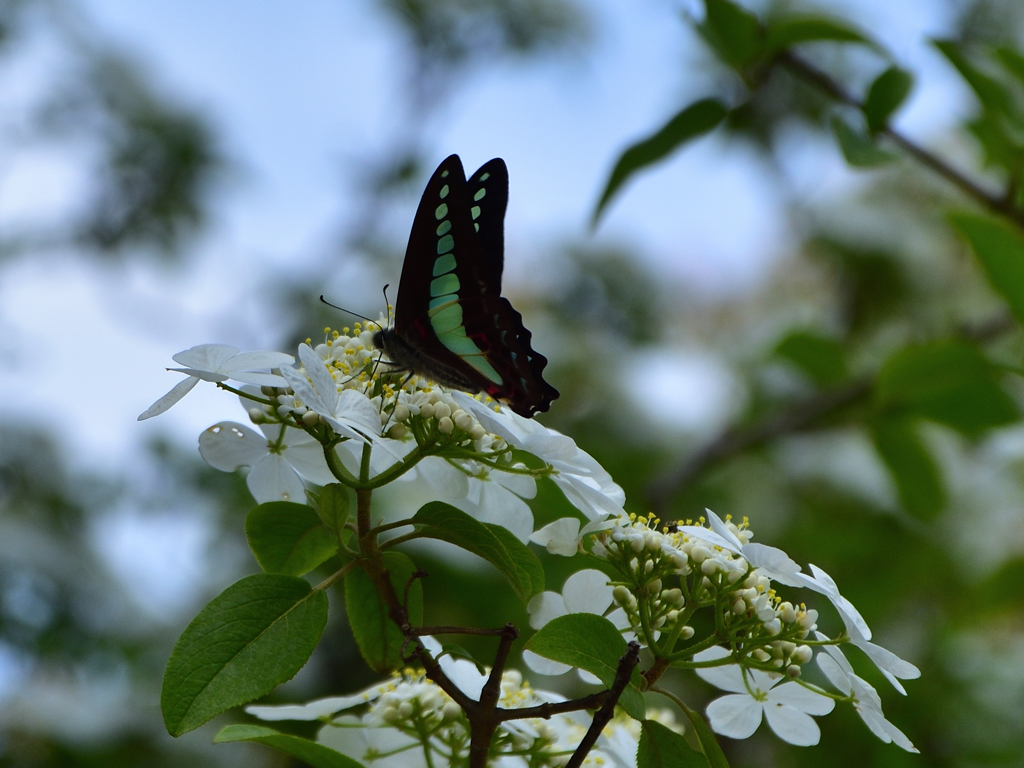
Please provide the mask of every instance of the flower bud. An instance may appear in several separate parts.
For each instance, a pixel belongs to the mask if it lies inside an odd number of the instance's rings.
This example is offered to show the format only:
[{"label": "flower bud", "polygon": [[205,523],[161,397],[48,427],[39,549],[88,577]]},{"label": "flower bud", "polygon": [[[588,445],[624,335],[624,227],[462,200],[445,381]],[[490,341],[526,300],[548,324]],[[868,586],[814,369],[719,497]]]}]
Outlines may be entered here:
[{"label": "flower bud", "polygon": [[694,636],[695,632],[694,628],[688,625],[685,625],[680,632],[679,637],[684,640],[688,640]]},{"label": "flower bud", "polygon": [[402,422],[407,421],[410,415],[410,410],[408,406],[402,403],[398,403],[395,407],[392,414],[395,420]]},{"label": "flower bud", "polygon": [[422,405],[420,409],[420,415],[424,418],[428,419],[434,417],[435,407],[432,403],[427,403]]},{"label": "flower bud", "polygon": [[260,389],[261,393],[266,397],[275,397],[277,393],[277,389],[271,386],[263,385]]},{"label": "flower bud", "polygon": [[442,718],[446,721],[451,721],[456,719],[460,716],[462,711],[460,706],[453,701],[449,701],[442,707],[441,714]]},{"label": "flower bud", "polygon": [[407,719],[414,713],[414,709],[410,701],[404,701],[399,704],[398,709],[398,713],[403,719]]},{"label": "flower bud", "polygon": [[627,587],[623,585],[618,585],[613,588],[613,598],[616,603],[620,605],[627,605],[631,596],[631,594]]},{"label": "flower bud", "polygon": [[786,668],[786,675],[793,679],[800,677],[802,671],[800,665],[791,665]]},{"label": "flower bud", "polygon": [[[660,594],[662,585],[661,579],[657,579],[647,584],[648,593],[652,595],[656,595]],[[653,563],[649,564],[653,567]]]},{"label": "flower bud", "polygon": [[757,648],[751,654],[754,659],[760,663],[764,663],[770,660],[771,658],[770,654],[761,648]]},{"label": "flower bud", "polygon": [[450,407],[446,403],[442,402],[436,405],[434,411],[434,415],[439,419],[450,417],[452,412]]},{"label": "flower bud", "polygon": [[718,569],[718,562],[714,559],[705,559],[701,564],[701,572],[706,576],[712,576]]},{"label": "flower bud", "polygon": [[[439,418],[438,427],[439,431],[443,434],[451,434],[454,429],[454,424],[451,418],[447,415]],[[447,406],[445,406],[446,410]]]},{"label": "flower bud", "polygon": [[307,426],[312,427],[319,423],[320,416],[317,412],[307,410],[306,412],[302,414],[302,422]]},{"label": "flower bud", "polygon": [[788,624],[792,624],[797,618],[793,604],[787,601],[782,603],[779,607],[779,616],[782,622]]},{"label": "flower bud", "polygon": [[266,416],[264,409],[260,407],[253,407],[248,410],[248,413],[251,423],[258,425],[265,422]]},{"label": "flower bud", "polygon": [[733,614],[737,616],[741,616],[745,613],[747,609],[747,605],[745,601],[741,599],[736,599],[731,608]]},{"label": "flower bud", "polygon": [[813,656],[813,652],[812,648],[806,645],[800,645],[792,653],[791,658],[794,663],[801,664],[805,664],[810,661]]}]

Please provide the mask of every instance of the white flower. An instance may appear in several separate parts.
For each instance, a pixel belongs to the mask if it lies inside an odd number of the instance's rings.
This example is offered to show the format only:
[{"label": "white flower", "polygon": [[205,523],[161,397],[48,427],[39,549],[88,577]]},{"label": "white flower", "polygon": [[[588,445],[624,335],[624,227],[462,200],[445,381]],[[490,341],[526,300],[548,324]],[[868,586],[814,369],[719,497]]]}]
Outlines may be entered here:
[{"label": "white flower", "polygon": [[260,425],[262,435],[248,427],[232,422],[221,422],[205,430],[199,437],[199,450],[204,459],[216,469],[231,472],[246,466],[251,467],[247,480],[247,486],[258,503],[281,500],[305,503],[305,488],[301,477],[322,486],[335,481],[327,465],[321,444],[300,429],[287,429],[283,438],[278,445],[282,424]]},{"label": "white flower", "polygon": [[175,354],[172,359],[186,367],[167,369],[187,374],[187,378],[180,382],[137,418],[141,421],[163,413],[179,401],[201,380],[218,383],[230,379],[259,386],[286,386],[285,380],[276,374],[261,372],[262,369],[282,368],[293,364],[295,358],[284,353],[273,351],[255,351],[242,353],[237,348],[225,345],[205,344]]},{"label": "white flower", "polygon": [[324,360],[306,344],[300,344],[298,351],[305,372],[291,368],[282,368],[282,374],[297,396],[308,408],[323,417],[339,435],[364,441],[367,437],[373,439],[380,445],[381,417],[364,393],[353,389],[342,389],[339,393],[338,386]]},{"label": "white flower", "polygon": [[[606,574],[595,569],[584,569],[573,574],[566,580],[561,594],[551,591],[545,591],[535,596],[526,607],[530,616],[530,627],[540,629],[555,618],[574,613],[587,613],[602,616],[611,605],[613,589]],[[571,666],[542,657],[528,650],[523,650],[523,661],[536,672],[546,675],[560,675],[570,670]],[[630,626],[625,614],[620,607],[607,616],[617,628],[622,629]],[[591,684],[601,682],[596,677],[580,669],[580,677]]]},{"label": "white flower", "polygon": [[524,544],[528,541],[533,530],[534,520],[532,511],[523,499],[533,498],[536,494],[536,480],[531,476],[482,467],[469,480],[468,491],[465,499],[453,501],[455,505],[482,522],[500,525],[506,528]]},{"label": "white flower", "polygon": [[[754,670],[743,670],[737,665],[696,669],[697,674],[706,681],[733,694],[719,698],[709,704],[706,711],[713,731],[729,737],[739,739],[747,738],[755,732],[764,716],[772,730],[784,741],[799,746],[809,746],[819,743],[820,729],[811,716],[826,715],[834,709],[834,701],[793,682],[778,685],[789,678]],[[708,661],[726,657],[730,652],[717,645],[693,656],[695,661]]]},{"label": "white flower", "polygon": [[581,450],[571,438],[545,427],[535,420],[526,418],[504,408],[497,411],[463,392],[452,392],[452,398],[465,410],[474,415],[485,429],[500,436],[509,444],[532,454],[548,464],[554,469],[552,479],[571,503],[591,519],[623,514],[624,492],[592,456]]},{"label": "white flower", "polygon": [[[833,645],[825,645],[826,654],[818,654],[818,665],[833,684],[847,696],[852,696],[854,708],[871,731],[885,743],[893,743],[907,751],[917,753],[918,751],[902,731],[885,719],[877,691],[867,682],[855,674],[851,666],[840,649]],[[829,638],[820,633],[815,633],[818,640],[826,642]]]}]

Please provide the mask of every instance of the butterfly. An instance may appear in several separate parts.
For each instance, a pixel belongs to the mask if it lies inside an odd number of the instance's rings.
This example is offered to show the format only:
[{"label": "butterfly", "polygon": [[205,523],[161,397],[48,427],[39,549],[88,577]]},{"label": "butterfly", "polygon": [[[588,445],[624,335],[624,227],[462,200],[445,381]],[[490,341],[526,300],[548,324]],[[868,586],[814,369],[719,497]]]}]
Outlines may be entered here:
[{"label": "butterfly", "polygon": [[399,285],[393,327],[376,332],[373,341],[395,368],[422,376],[447,387],[473,393],[482,392],[510,406],[517,414],[527,417],[547,410],[560,393],[542,378],[547,358],[531,349],[531,334],[523,325],[521,316],[501,294],[504,240],[503,229],[508,196],[508,173],[504,161],[498,157],[482,165],[467,182],[459,156],[452,154],[441,163],[428,181],[414,218]]}]

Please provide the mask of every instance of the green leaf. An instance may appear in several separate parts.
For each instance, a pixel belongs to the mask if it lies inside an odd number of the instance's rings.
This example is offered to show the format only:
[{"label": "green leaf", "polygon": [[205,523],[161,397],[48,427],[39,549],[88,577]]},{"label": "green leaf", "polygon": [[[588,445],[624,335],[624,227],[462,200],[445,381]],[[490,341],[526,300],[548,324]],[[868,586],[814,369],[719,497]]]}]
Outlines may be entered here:
[{"label": "green leaf", "polygon": [[858,43],[877,48],[880,47],[859,31],[838,20],[819,16],[795,16],[783,18],[768,25],[765,47],[771,54],[801,43],[828,41],[846,43]]},{"label": "green leaf", "polygon": [[[605,686],[610,686],[615,678],[619,661],[626,652],[627,644],[613,624],[603,617],[585,613],[573,613],[553,619],[541,629],[525,644],[524,648],[547,658],[590,672],[600,679]],[[630,716],[638,720],[644,720],[644,701],[640,689],[642,685],[638,669],[634,668],[631,680],[618,702]]]},{"label": "green leaf", "polygon": [[309,658],[319,641],[327,621],[328,609],[327,596],[321,591],[314,592],[304,579],[275,574],[256,574],[238,581],[209,603],[186,628],[173,649],[164,675],[161,702],[166,727],[171,736],[180,736],[230,708],[259,698],[294,676]]},{"label": "green leaf", "polygon": [[941,341],[925,345],[907,347],[892,355],[880,371],[875,393],[877,406],[884,411],[916,415],[945,424],[968,436],[977,436],[988,429],[1012,423],[1020,418],[1018,407],[999,385],[996,371],[977,348],[964,341]]},{"label": "green leaf", "polygon": [[708,768],[710,762],[703,754],[692,749],[683,736],[669,728],[655,721],[645,720],[642,724],[642,729],[637,754],[637,768]]},{"label": "green leaf", "polygon": [[945,490],[940,472],[931,454],[921,439],[911,421],[904,419],[892,419],[876,420],[871,426],[871,434],[877,450],[893,476],[902,505],[910,515],[925,521],[933,520],[944,508],[946,500]]},{"label": "green leaf", "polygon": [[688,106],[677,114],[655,134],[633,145],[624,151],[614,167],[592,217],[592,226],[596,224],[611,199],[626,181],[639,170],[662,159],[686,143],[712,130],[726,117],[727,109],[718,100],[704,99]]},{"label": "green leaf", "polygon": [[289,502],[280,501],[261,504],[250,511],[247,517],[245,527],[249,544],[264,572],[298,576],[309,572],[333,556],[337,551],[336,541],[332,533],[322,524],[317,512],[308,506]]},{"label": "green leaf", "polygon": [[984,73],[972,64],[963,52],[961,45],[957,42],[936,40],[932,43],[952,64],[975,93],[982,105],[987,110],[1009,116],[1014,114],[1013,96],[999,81]]},{"label": "green leaf", "polygon": [[350,500],[347,487],[336,482],[323,487],[315,506],[316,511],[322,523],[337,537],[341,533],[352,533],[344,528],[348,520],[350,509]]},{"label": "green leaf", "polygon": [[775,349],[775,355],[787,360],[799,368],[818,385],[832,385],[845,378],[848,372],[843,345],[835,340],[812,333],[798,331],[790,334],[783,339]]},{"label": "green leaf", "polygon": [[1024,84],[1024,56],[1013,48],[1005,47],[1000,47],[995,50],[996,57],[1005,70],[1015,78],[1022,84]]},{"label": "green leaf", "polygon": [[698,28],[700,32],[726,63],[739,69],[744,68],[753,62],[762,52],[763,29],[756,16],[730,0],[705,0],[706,15],[704,21]]},{"label": "green leaf", "polygon": [[1007,302],[1019,322],[1024,322],[1024,236],[1013,226],[998,219],[970,213],[953,213],[948,219],[967,241],[981,263],[989,283]]},{"label": "green leaf", "polygon": [[912,89],[913,79],[909,73],[897,67],[892,66],[879,75],[870,86],[862,108],[870,133],[876,133],[885,128],[891,117],[902,104]]},{"label": "green leaf", "polygon": [[721,747],[710,728],[698,712],[689,708],[684,704],[680,704],[691,723],[711,768],[731,768],[723,752]]},{"label": "green leaf", "polygon": [[[360,650],[368,665],[382,676],[402,666],[401,650],[404,643],[404,637],[400,629],[389,617],[387,606],[379,594],[376,585],[362,568],[353,571],[345,579],[346,610],[350,625]],[[409,582],[417,569],[411,559],[400,552],[384,552],[383,559],[399,602],[403,600],[409,584],[408,616],[411,623],[416,626],[422,622],[422,585],[419,579]]]},{"label": "green leaf", "polygon": [[258,742],[275,748],[294,757],[313,768],[364,768],[363,764],[321,744],[297,736],[286,734],[264,726],[238,724],[224,727],[214,738],[214,743],[227,743],[245,741]]},{"label": "green leaf", "polygon": [[424,505],[413,518],[413,522],[424,536],[448,542],[479,556],[494,565],[509,582],[520,598],[525,601],[544,590],[544,571],[537,557],[505,528],[497,525],[481,523],[455,507],[443,502],[435,501]]},{"label": "green leaf", "polygon": [[896,159],[896,155],[877,146],[871,138],[855,130],[839,117],[835,117],[832,121],[832,127],[844,157],[850,166],[868,168],[890,162]]}]

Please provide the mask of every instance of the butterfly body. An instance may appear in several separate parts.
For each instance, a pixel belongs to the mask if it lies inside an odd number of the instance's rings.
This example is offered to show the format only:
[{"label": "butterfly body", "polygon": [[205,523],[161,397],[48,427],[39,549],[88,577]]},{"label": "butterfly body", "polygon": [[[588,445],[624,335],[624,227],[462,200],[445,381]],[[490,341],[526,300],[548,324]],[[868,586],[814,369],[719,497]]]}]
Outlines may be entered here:
[{"label": "butterfly body", "polygon": [[500,293],[503,267],[503,224],[508,192],[508,173],[503,160],[496,158],[483,165],[467,182],[459,156],[453,154],[441,163],[428,182],[415,217],[404,262],[393,327],[375,333],[374,342],[397,368],[421,375],[442,385],[474,393],[482,391],[526,417],[546,410],[559,393],[542,378],[547,359],[532,349],[530,332],[523,326],[521,316]]}]

